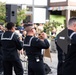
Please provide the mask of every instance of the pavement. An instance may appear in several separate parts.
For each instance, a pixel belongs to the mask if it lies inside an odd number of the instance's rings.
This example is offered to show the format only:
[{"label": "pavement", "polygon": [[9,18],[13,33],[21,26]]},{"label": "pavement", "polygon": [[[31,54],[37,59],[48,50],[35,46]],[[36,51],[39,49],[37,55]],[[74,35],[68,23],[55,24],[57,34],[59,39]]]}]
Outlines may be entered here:
[{"label": "pavement", "polygon": [[45,57],[44,63],[45,61],[49,66],[51,69],[51,73],[47,74],[48,75],[57,75],[57,64],[58,62],[57,57],[57,53],[51,53],[52,63],[50,59],[50,58]]}]

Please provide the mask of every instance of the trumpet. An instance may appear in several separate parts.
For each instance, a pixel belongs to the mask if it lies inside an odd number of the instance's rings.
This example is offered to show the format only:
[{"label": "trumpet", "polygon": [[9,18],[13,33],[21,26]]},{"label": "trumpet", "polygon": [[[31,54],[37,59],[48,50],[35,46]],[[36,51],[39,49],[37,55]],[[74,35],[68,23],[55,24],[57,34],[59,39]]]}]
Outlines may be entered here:
[{"label": "trumpet", "polygon": [[43,39],[41,32],[39,35],[38,33],[38,38]]},{"label": "trumpet", "polygon": [[42,32],[38,34],[38,38],[43,39],[47,38],[47,37],[46,33]]}]

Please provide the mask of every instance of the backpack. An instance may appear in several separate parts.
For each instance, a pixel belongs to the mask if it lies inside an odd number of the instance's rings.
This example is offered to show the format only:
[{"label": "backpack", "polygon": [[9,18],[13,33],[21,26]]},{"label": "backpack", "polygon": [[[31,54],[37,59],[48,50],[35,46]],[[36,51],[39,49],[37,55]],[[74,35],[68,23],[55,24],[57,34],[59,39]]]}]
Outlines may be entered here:
[{"label": "backpack", "polygon": [[68,34],[68,29],[66,28],[58,34],[55,39],[55,41],[57,44],[62,50],[66,55],[68,50],[68,45],[72,44],[71,43],[71,40],[73,35],[76,34],[76,32],[73,32],[69,37]]}]

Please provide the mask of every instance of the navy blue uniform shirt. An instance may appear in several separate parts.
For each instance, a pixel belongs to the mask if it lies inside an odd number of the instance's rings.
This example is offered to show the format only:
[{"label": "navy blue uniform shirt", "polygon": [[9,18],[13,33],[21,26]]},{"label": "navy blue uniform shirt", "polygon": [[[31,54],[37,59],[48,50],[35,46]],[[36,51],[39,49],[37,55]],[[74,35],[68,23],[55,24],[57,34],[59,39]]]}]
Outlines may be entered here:
[{"label": "navy blue uniform shirt", "polygon": [[35,56],[39,55],[38,56],[42,55],[41,52],[42,49],[46,49],[49,48],[50,44],[49,46],[49,43],[47,39],[44,39],[44,41],[42,41],[38,38],[31,36],[26,36],[24,42],[24,46],[23,44],[24,48],[25,52],[26,51],[27,56],[33,56],[37,55]]},{"label": "navy blue uniform shirt", "polygon": [[3,33],[0,37],[0,46],[2,46],[3,54],[3,59],[6,60],[18,60],[19,58],[17,50],[21,50],[22,49],[22,45],[19,39],[18,35],[17,35],[14,33],[10,31],[7,31]]}]

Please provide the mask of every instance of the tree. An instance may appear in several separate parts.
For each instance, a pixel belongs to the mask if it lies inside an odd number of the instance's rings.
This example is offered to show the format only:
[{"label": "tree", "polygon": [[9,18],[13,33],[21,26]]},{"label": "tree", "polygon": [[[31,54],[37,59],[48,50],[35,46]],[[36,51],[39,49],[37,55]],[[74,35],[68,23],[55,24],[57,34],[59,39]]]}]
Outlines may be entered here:
[{"label": "tree", "polygon": [[26,17],[26,13],[25,15],[26,9],[24,9],[18,8],[17,13],[17,21],[16,25],[19,26],[22,20],[23,21]]},{"label": "tree", "polygon": [[54,29],[52,28],[57,28],[59,26],[63,24],[60,23],[55,21],[51,22],[50,23],[49,21],[45,23],[44,28],[44,32],[46,32],[49,36],[49,33]]},{"label": "tree", "polygon": [[5,23],[5,19],[6,15],[4,14],[6,14],[5,3],[0,2],[0,22]]},{"label": "tree", "polygon": [[[5,23],[6,21],[6,5],[5,7],[6,3],[4,2],[0,2],[0,22]],[[26,9],[24,9],[18,8],[17,11],[17,20],[16,24],[19,25],[20,25],[21,20],[25,19],[26,17],[26,13],[25,15]]]}]

